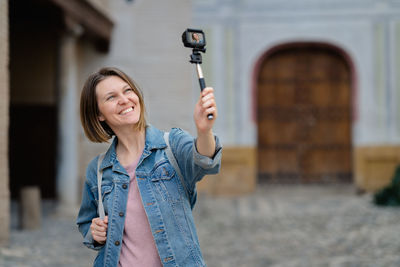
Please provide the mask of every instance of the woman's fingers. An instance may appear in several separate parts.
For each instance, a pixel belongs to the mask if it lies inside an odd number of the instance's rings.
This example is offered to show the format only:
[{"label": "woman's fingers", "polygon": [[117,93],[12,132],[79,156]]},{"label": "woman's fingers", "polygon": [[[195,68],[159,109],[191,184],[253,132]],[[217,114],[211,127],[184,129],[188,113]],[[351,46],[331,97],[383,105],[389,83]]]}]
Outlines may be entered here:
[{"label": "woman's fingers", "polygon": [[205,109],[216,106],[215,101],[216,100],[212,99],[210,100],[209,100],[205,102],[203,102],[202,107]]},{"label": "woman's fingers", "polygon": [[215,98],[213,92],[214,91],[213,88],[209,87],[208,87],[204,89],[201,94],[201,107],[205,110],[209,109],[209,108],[217,106],[216,105]]},{"label": "woman's fingers", "polygon": [[208,100],[202,104],[203,111],[208,114],[210,114],[215,113],[217,109],[216,107],[216,103],[214,98]]},{"label": "woman's fingers", "polygon": [[208,114],[215,114],[217,109],[215,107],[211,107],[207,109],[204,111]]},{"label": "woman's fingers", "polygon": [[214,92],[213,88],[209,87],[205,88],[202,92],[201,90],[201,98],[206,100],[211,98],[215,98],[214,97],[213,91]]},{"label": "woman's fingers", "polygon": [[90,227],[93,239],[98,242],[101,243],[105,242],[107,238],[106,235],[107,235],[108,217],[106,216],[104,220],[103,220],[99,218],[94,218]]},{"label": "woman's fingers", "polygon": [[95,241],[100,244],[104,244],[105,243],[107,239],[106,237],[102,237],[97,235],[92,235],[94,241]]},{"label": "woman's fingers", "polygon": [[108,224],[107,224],[106,220],[107,219],[103,220],[99,218],[94,218],[92,221],[92,225],[96,226],[97,227],[104,227],[106,228]]},{"label": "woman's fingers", "polygon": [[100,232],[104,232],[104,234],[107,230],[107,226],[106,225],[96,224],[92,224],[93,227],[91,227],[92,229],[92,231]]},{"label": "woman's fingers", "polygon": [[[211,130],[217,116],[217,107],[214,94],[214,89],[211,87],[206,87],[200,94],[199,98],[196,104],[194,114],[194,118],[196,126],[198,133],[202,133],[207,132]],[[207,118],[209,114],[213,114],[213,119],[211,120]]]},{"label": "woman's fingers", "polygon": [[93,230],[92,231],[92,235],[102,236],[106,236],[106,231],[102,230],[95,229]]},{"label": "woman's fingers", "polygon": [[108,222],[108,216],[105,216],[104,220],[103,220],[99,218],[95,218],[92,220],[92,224],[94,222],[96,224],[102,226],[107,226]]},{"label": "woman's fingers", "polygon": [[107,227],[101,225],[93,224],[92,223],[91,229],[92,231],[105,232],[107,229]]},{"label": "woman's fingers", "polygon": [[212,91],[209,92],[203,93],[202,93],[201,97],[203,101],[206,101],[212,98],[214,98],[214,95]]},{"label": "woman's fingers", "polygon": [[201,91],[202,96],[203,95],[205,95],[209,93],[214,91],[215,90],[211,87],[207,87],[205,88]]}]

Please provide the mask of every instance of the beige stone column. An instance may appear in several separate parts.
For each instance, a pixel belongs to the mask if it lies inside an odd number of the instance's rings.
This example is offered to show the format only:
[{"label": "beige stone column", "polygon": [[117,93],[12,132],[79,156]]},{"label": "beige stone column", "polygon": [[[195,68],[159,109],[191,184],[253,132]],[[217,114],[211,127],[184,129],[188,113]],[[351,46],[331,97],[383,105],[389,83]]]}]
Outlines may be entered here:
[{"label": "beige stone column", "polygon": [[32,230],[37,229],[41,227],[42,218],[41,205],[41,197],[40,188],[37,186],[26,186],[21,189],[20,194],[20,213],[19,211],[20,219],[20,225],[21,229],[28,230]]},{"label": "beige stone column", "polygon": [[9,180],[8,157],[8,138],[9,116],[9,67],[8,69],[9,61],[9,50],[8,17],[8,1],[4,0],[0,0],[0,130],[0,197],[0,245],[4,245],[8,242],[9,234],[10,215],[9,206],[10,193],[9,192]]},{"label": "beige stone column", "polygon": [[77,79],[78,73],[77,46],[77,37],[71,33],[67,33],[60,39],[59,85],[59,96],[58,103],[59,107],[58,124],[59,133],[58,138],[57,188],[57,194],[60,206],[60,211],[71,215],[75,214],[78,203],[78,163],[79,159],[78,146],[78,141],[79,137],[78,128],[79,118],[78,113],[79,97],[76,89],[78,83]]}]

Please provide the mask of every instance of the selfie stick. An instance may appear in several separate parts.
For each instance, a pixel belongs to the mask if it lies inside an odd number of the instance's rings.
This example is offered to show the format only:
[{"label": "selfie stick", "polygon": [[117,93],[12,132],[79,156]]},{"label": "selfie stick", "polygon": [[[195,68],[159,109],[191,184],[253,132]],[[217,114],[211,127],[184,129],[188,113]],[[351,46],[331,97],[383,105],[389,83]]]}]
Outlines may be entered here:
[{"label": "selfie stick", "polygon": [[[195,64],[196,64],[196,68],[200,86],[201,91],[203,91],[206,87],[206,85],[202,70],[201,65],[200,65],[202,62],[202,57],[198,50],[199,49],[194,48],[191,57],[190,63]],[[214,118],[212,113],[207,115],[208,120],[212,120]]]}]

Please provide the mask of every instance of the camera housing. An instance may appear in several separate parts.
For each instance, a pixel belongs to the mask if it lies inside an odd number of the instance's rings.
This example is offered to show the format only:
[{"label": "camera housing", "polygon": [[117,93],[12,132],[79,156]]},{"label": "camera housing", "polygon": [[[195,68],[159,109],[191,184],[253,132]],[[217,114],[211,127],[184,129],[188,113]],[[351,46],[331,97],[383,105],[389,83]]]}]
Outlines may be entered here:
[{"label": "camera housing", "polygon": [[[204,32],[200,29],[194,29],[188,28],[183,32],[182,36],[182,40],[185,47],[193,48],[190,58],[190,63],[196,64],[196,68],[199,80],[200,88],[202,92],[206,88],[206,84],[200,64],[202,64],[202,57],[201,52],[204,53],[206,52],[205,45],[206,45],[206,41]],[[207,115],[208,120],[213,120],[214,117],[212,113]]]},{"label": "camera housing", "polygon": [[205,52],[206,41],[204,32],[200,29],[192,29],[188,28],[182,35],[182,40],[184,44],[185,47],[193,48],[194,49]]}]

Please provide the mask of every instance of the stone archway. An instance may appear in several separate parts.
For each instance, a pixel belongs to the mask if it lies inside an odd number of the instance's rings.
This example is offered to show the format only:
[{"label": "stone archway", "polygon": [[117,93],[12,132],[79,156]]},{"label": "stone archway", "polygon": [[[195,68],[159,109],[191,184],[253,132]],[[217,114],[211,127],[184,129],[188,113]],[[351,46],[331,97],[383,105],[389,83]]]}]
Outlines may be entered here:
[{"label": "stone archway", "polygon": [[277,47],[267,52],[260,61],[257,79],[257,91],[256,95],[258,134],[258,176],[261,181],[298,183],[351,181],[352,171],[351,115],[352,81],[352,70],[351,65],[345,53],[339,49],[330,45],[315,43],[294,43]]}]

